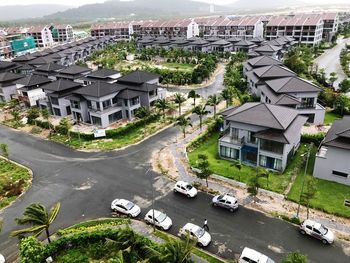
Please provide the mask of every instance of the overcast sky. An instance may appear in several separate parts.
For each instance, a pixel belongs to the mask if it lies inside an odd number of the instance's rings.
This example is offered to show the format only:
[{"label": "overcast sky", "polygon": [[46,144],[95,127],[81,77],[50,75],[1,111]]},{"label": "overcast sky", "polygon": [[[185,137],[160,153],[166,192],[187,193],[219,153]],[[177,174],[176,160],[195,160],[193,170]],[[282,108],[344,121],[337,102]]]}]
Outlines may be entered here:
[{"label": "overcast sky", "polygon": [[[48,3],[57,4],[68,5],[73,6],[71,5],[77,6],[85,4],[98,3],[104,2],[106,0],[61,0],[57,1],[43,0],[0,0],[0,5],[19,5],[40,4],[50,4]],[[320,3],[318,4],[337,3],[349,3],[349,0],[300,0],[300,2],[315,4]],[[224,4],[231,3],[235,2],[235,0],[196,0],[199,1],[218,4]]]}]

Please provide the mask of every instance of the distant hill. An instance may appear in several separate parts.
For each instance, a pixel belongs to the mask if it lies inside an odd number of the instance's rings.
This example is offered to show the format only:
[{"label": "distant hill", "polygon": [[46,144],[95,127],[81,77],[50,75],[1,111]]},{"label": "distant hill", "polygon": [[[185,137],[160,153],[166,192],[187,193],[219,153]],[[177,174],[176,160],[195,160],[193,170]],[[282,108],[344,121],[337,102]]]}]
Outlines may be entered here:
[{"label": "distant hill", "polygon": [[277,0],[279,1],[273,0],[239,0],[229,5],[231,8],[238,9],[256,10],[259,9],[273,9],[285,7],[290,7],[300,5],[305,5],[306,1],[294,0]]},{"label": "distant hill", "polygon": [[0,6],[0,21],[18,20],[21,19],[36,18],[51,14],[69,9],[70,8],[72,7],[68,6],[52,4],[36,4],[34,5],[18,5],[4,6]]},{"label": "distant hill", "polygon": [[[106,19],[110,18],[127,19],[140,19],[152,18],[154,19],[162,17],[178,16],[178,17],[196,14],[209,14],[209,4],[201,2],[197,2],[188,0],[144,0],[124,1],[112,0],[102,3],[85,5],[60,12],[44,17],[44,19],[53,20],[76,21],[80,21],[96,19]],[[215,6],[216,9],[224,9],[223,7]]]}]

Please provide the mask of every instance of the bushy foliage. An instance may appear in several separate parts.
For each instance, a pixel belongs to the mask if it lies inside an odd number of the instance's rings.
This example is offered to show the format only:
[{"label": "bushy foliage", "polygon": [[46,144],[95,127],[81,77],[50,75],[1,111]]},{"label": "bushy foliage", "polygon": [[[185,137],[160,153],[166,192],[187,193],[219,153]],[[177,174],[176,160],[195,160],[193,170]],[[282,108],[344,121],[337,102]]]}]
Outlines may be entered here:
[{"label": "bushy foliage", "polygon": [[21,263],[38,263],[42,262],[45,249],[45,248],[35,237],[31,236],[30,236],[20,240],[20,255]]}]

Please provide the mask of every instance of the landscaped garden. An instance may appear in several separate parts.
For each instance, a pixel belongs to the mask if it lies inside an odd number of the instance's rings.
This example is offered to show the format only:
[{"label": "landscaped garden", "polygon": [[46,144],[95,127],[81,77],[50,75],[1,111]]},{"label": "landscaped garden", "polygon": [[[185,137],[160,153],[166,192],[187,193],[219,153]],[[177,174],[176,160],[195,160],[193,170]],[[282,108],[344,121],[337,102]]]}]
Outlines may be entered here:
[{"label": "landscaped garden", "polygon": [[[30,172],[26,169],[15,164],[5,159],[0,158],[0,210],[8,205],[18,197],[22,193],[29,187],[31,180],[31,176]],[[2,143],[1,148],[4,149],[8,147]],[[1,154],[6,155],[6,150]]]},{"label": "landscaped garden", "polygon": [[[228,58],[231,54],[210,54],[199,52],[188,51],[183,49],[177,49],[169,50],[162,48],[147,48],[137,49],[135,42],[131,41],[129,42],[121,42],[108,46],[104,49],[93,53],[89,59],[89,61],[96,65],[100,65],[106,68],[114,69],[119,71],[123,74],[125,74],[138,69],[160,74],[160,83],[165,84],[184,85],[199,84],[208,79],[209,79],[217,67],[218,59],[220,57]],[[134,56],[130,60],[130,54]]]}]

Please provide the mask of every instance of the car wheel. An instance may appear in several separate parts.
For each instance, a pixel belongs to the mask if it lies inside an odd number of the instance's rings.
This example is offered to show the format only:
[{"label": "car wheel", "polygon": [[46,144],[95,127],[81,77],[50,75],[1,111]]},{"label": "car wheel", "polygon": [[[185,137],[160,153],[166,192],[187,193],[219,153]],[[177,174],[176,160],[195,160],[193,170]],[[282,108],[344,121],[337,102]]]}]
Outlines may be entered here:
[{"label": "car wheel", "polygon": [[233,213],[235,210],[232,208],[230,208],[229,211]]},{"label": "car wheel", "polygon": [[322,239],[322,243],[326,245],[329,244],[327,240],[326,239]]},{"label": "car wheel", "polygon": [[164,231],[166,231],[168,230],[164,227],[162,227],[160,228]]},{"label": "car wheel", "polygon": [[215,203],[213,203],[213,206],[217,207],[217,204]]},{"label": "car wheel", "polygon": [[303,236],[304,235],[307,233],[303,230],[300,230],[300,232]]},{"label": "car wheel", "polygon": [[177,193],[177,190],[176,189],[172,190],[176,193]]},{"label": "car wheel", "polygon": [[190,194],[187,194],[187,197],[190,198],[191,198]]},{"label": "car wheel", "polygon": [[199,242],[198,245],[199,247],[203,247],[203,244]]}]

